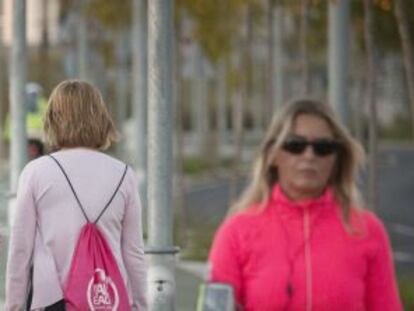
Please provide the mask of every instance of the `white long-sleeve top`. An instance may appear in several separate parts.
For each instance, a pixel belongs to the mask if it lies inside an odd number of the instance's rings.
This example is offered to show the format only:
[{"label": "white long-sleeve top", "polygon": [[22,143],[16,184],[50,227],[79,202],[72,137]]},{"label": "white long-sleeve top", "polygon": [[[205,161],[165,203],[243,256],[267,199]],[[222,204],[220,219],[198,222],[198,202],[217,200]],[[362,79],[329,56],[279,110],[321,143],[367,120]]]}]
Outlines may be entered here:
[{"label": "white long-sleeve top", "polygon": [[[33,265],[33,296],[31,310],[41,309],[63,299],[63,288],[69,272],[73,253],[82,227],[87,222],[62,172],[54,161],[48,155],[27,163],[20,176],[15,207],[15,215],[10,238],[6,278],[6,295],[5,310],[10,311],[19,311],[23,310],[28,293],[31,266]],[[129,294],[132,310],[146,310],[146,268],[142,230],[141,207],[139,198],[137,181],[134,172],[129,168],[122,184],[111,204],[100,219],[97,225],[105,237],[112,251],[125,282]],[[94,221],[107,203],[118,185],[125,168],[125,164],[103,153],[85,148],[73,148],[56,152],[52,155],[59,161],[65,170],[90,220]]]}]

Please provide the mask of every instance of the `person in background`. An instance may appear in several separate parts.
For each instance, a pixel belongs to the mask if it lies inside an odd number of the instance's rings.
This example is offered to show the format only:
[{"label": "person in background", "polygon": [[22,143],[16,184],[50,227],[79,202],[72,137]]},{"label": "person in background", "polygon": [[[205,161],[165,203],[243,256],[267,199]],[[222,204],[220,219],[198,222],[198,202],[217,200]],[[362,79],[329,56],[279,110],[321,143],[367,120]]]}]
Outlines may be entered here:
[{"label": "person in background", "polygon": [[[30,82],[26,84],[25,90],[26,100],[26,112],[25,110],[27,137],[27,151],[28,159],[32,160],[45,154],[45,150],[44,145],[42,140],[43,122],[45,112],[47,105],[47,100],[44,96],[42,87],[38,84],[34,82]],[[5,120],[3,132],[4,138],[7,143],[10,143],[11,128],[10,123],[11,121],[8,113]]]},{"label": "person in background", "polygon": [[[97,224],[109,245],[126,285],[132,310],[146,311],[147,307],[146,294],[146,264],[144,258],[144,247],[142,229],[141,208],[136,177],[131,169],[125,169],[125,164],[103,152],[116,140],[117,134],[113,121],[98,90],[86,82],[75,80],[62,81],[53,91],[48,103],[44,125],[44,132],[47,144],[53,155],[65,169],[89,219],[96,219],[113,193],[123,174],[124,178],[110,205]],[[25,310],[31,287],[31,301],[27,309],[32,310],[64,310],[63,288],[69,272],[73,253],[81,229],[85,223],[85,218],[78,206],[63,173],[50,156],[44,156],[28,163],[22,172],[19,181],[15,211],[15,217],[11,231],[6,277],[6,292],[5,311],[20,311]]]},{"label": "person in background", "polygon": [[209,281],[228,284],[232,287],[239,310],[254,311],[363,311],[401,311],[402,307],[397,288],[389,239],[382,223],[373,213],[364,209],[355,181],[357,172],[364,159],[363,148],[350,135],[327,104],[311,99],[299,99],[287,104],[285,108],[273,121],[265,137],[253,170],[251,183],[231,209],[230,214],[216,233],[209,256],[210,272]]}]

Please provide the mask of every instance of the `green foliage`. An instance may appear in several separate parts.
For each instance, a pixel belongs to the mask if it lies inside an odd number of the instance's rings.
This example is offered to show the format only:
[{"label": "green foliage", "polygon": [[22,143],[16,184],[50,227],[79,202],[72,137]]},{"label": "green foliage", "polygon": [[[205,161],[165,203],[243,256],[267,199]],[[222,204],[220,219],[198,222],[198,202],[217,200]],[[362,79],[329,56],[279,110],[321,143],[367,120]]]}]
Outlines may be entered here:
[{"label": "green foliage", "polygon": [[95,18],[97,20],[103,25],[107,26],[111,29],[117,29],[127,27],[129,27],[132,21],[132,0],[118,0],[114,1],[100,0],[88,0],[86,8],[86,14],[91,17]]},{"label": "green foliage", "polygon": [[[311,68],[313,63],[323,64],[326,63],[326,51],[328,31],[328,2],[321,0],[308,0],[308,22],[306,42],[308,50]],[[300,47],[300,27],[302,16],[302,0],[297,0],[295,1],[283,1],[283,5],[284,15],[290,16],[295,26],[296,31],[290,36],[284,35],[284,43],[287,54],[296,59],[297,59]],[[296,65],[300,65],[297,61]]]},{"label": "green foliage", "polygon": [[242,87],[243,83],[245,78],[242,71],[236,68],[231,68],[228,73],[227,78],[227,84],[230,89],[238,89]]},{"label": "green foliage", "polygon": [[400,295],[403,303],[404,309],[405,310],[414,310],[414,279],[405,277],[406,278],[401,278],[398,283]]},{"label": "green foliage", "polygon": [[200,44],[208,58],[213,62],[217,62],[228,54],[234,46],[238,39],[242,28],[242,21],[248,5],[253,12],[253,15],[256,21],[260,19],[264,11],[262,4],[264,2],[257,0],[228,0],[224,1],[214,0],[176,0],[176,6],[177,10],[182,10],[188,14],[195,22],[194,37]]},{"label": "green foliage", "polygon": [[60,81],[64,79],[65,75],[64,70],[62,66],[63,52],[60,48],[51,49],[45,56],[42,52],[40,55],[38,50],[28,48],[28,81],[34,81],[40,84],[43,89],[43,95],[47,98],[52,90],[56,85],[56,81]]},{"label": "green foliage", "polygon": [[[380,51],[399,51],[401,46],[399,33],[393,5],[394,0],[375,0],[374,3],[373,10],[374,36],[375,44]],[[363,1],[359,0],[353,0],[351,6],[351,14],[354,37],[355,42],[359,48],[359,49],[364,50],[364,33],[363,29],[364,25],[364,16]],[[407,14],[410,31],[410,33],[414,33],[414,14]],[[404,1],[405,11],[410,12],[414,11],[414,1]],[[414,40],[414,36],[410,39]]]},{"label": "green foliage", "polygon": [[184,159],[183,164],[183,168],[184,174],[192,175],[196,175],[204,172],[207,170],[212,169],[211,165],[206,159],[202,159],[197,157],[189,157]]},{"label": "green foliage", "polygon": [[[114,1],[102,0],[85,0],[85,6],[82,12],[83,13],[93,20],[96,21],[112,30],[128,27],[131,25],[132,19],[132,0],[118,0]],[[79,10],[79,2],[71,0],[60,0],[59,14],[62,16],[66,15],[70,10]]]},{"label": "green foliage", "polygon": [[[188,228],[181,228],[176,230],[186,230],[187,233],[185,246],[183,240],[177,239],[176,244],[182,247],[181,258],[189,260],[196,260],[203,261],[207,260],[207,259],[214,235],[217,229],[218,225],[216,224],[202,223],[204,224],[194,224]],[[176,233],[181,237],[184,235]]]},{"label": "green foliage", "polygon": [[380,135],[383,139],[390,140],[407,140],[411,139],[410,121],[409,118],[408,114],[402,114],[398,116],[397,116],[393,122],[388,126],[384,127],[380,130]]},{"label": "green foliage", "polygon": [[59,13],[60,17],[62,17],[68,14],[68,13],[74,6],[74,4],[72,0],[60,0]]},{"label": "green foliage", "polygon": [[400,39],[396,21],[394,13],[390,8],[385,9],[379,5],[375,5],[373,10],[374,26],[374,31],[375,45],[385,50],[398,50],[400,47]]},{"label": "green foliage", "polygon": [[313,1],[309,9],[309,33],[307,37],[308,50],[312,53],[313,58],[317,58],[323,60],[321,61],[326,61],[326,49],[321,49],[321,47],[327,46],[327,18],[328,20],[327,11],[327,1]]},{"label": "green foliage", "polygon": [[[180,19],[183,11],[195,21],[194,37],[201,45],[208,58],[215,63],[230,53],[231,49],[235,47],[243,28],[243,23],[247,8],[251,9],[254,23],[261,23],[266,21],[266,16],[268,12],[267,1],[263,0],[175,0],[176,19]],[[99,0],[87,0],[86,14],[111,30],[127,27],[131,24],[132,0],[119,0],[115,1]],[[393,5],[393,0],[374,0],[374,24],[376,44],[380,50],[400,50],[400,43]],[[309,0],[309,34],[308,38],[309,50],[324,56],[325,50],[327,33],[327,1],[319,0]],[[364,50],[363,20],[364,19],[362,0],[352,0],[351,9],[351,19],[355,41],[359,49]],[[301,13],[301,1],[283,1],[279,0],[287,14],[292,15],[298,24]],[[74,3],[69,0],[61,0],[61,15],[74,7]],[[414,1],[404,1],[405,12],[414,12]],[[414,34],[414,14],[407,14],[410,30]],[[296,38],[290,38],[287,43],[293,47],[298,45]]]},{"label": "green foliage", "polygon": [[194,157],[188,157],[184,158],[183,163],[183,170],[184,174],[192,176],[198,175],[215,170],[222,168],[226,169],[232,167],[233,163],[233,159],[227,158],[221,158],[218,164],[211,161],[211,159],[207,158],[203,158],[192,156]]}]

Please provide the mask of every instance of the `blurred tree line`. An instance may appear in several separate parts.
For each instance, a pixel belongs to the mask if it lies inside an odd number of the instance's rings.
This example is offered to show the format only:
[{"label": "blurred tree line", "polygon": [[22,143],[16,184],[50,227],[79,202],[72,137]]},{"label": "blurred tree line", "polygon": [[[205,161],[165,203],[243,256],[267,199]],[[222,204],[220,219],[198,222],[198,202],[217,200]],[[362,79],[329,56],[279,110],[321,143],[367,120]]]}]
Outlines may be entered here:
[{"label": "blurred tree line", "polygon": [[[297,0],[293,1],[275,0],[230,0],[226,1],[192,0],[176,0],[175,5],[177,54],[189,42],[195,42],[200,48],[201,57],[207,60],[214,70],[212,81],[218,80],[219,72],[224,72],[227,93],[242,92],[244,101],[239,108],[245,107],[246,113],[241,116],[243,125],[261,127],[268,123],[274,103],[274,95],[270,89],[273,85],[262,80],[271,80],[272,70],[273,44],[282,44],[285,71],[296,73],[293,77],[285,76],[284,89],[289,89],[280,101],[304,93],[322,96],[326,91],[327,26],[327,1],[317,0]],[[414,58],[412,48],[406,46],[413,46],[414,18],[411,14],[400,14],[414,10],[414,3],[409,1],[393,0],[373,0],[373,33],[378,61],[389,55],[399,55],[404,61],[406,86],[405,109],[401,115],[414,117],[414,107],[413,74],[412,63]],[[118,43],[113,37],[130,30],[132,6],[131,0],[110,1],[98,0],[87,0],[85,6],[88,19],[98,24],[107,33],[113,33],[105,40],[100,40],[98,49],[105,59],[105,66],[116,66],[115,48]],[[363,27],[364,23],[364,9],[362,0],[351,0],[351,49],[352,67],[350,80],[355,84],[364,83],[363,59],[366,52]],[[271,39],[275,17],[271,13],[276,9],[281,10],[283,20],[276,25],[282,28],[283,33],[280,43]],[[227,127],[237,128],[237,112],[230,112],[232,99],[227,98]],[[203,123],[195,120],[189,109],[184,109],[184,124],[191,129],[191,123]],[[62,14],[74,9],[76,1],[65,1],[62,7]],[[254,51],[260,46],[269,45],[265,60]],[[253,101],[260,101],[254,93],[262,93],[261,104]],[[218,114],[211,113],[213,121],[219,118]],[[312,87],[319,78],[321,86]],[[355,116],[361,115],[357,108]],[[260,110],[255,114],[252,110]],[[182,97],[180,102],[186,101]],[[359,105],[364,106],[361,100]]]},{"label": "blurred tree line", "polygon": [[[206,146],[214,142],[221,144],[226,141],[225,134],[236,146],[246,142],[246,131],[260,134],[268,123],[273,109],[292,97],[307,94],[325,98],[327,83],[327,20],[328,0],[225,0],[175,0],[175,46],[177,78],[176,95],[181,130],[197,132],[198,154],[205,154]],[[131,47],[132,0],[107,1],[103,0],[59,0],[59,25],[62,29],[58,45],[53,45],[49,42],[47,12],[50,0],[42,0],[42,40],[39,46],[29,48],[29,61],[28,80],[40,82],[46,96],[57,82],[66,77],[76,77],[79,73],[77,57],[87,58],[86,64],[90,77],[103,91],[120,124],[131,112],[131,91],[128,84],[131,77],[132,52]],[[398,84],[397,94],[391,93],[401,106],[391,122],[381,128],[383,137],[414,137],[414,84],[413,53],[414,15],[407,12],[414,12],[414,2],[399,0],[372,0],[372,26],[376,57],[379,73],[398,75],[391,87]],[[362,138],[366,136],[368,115],[365,94],[367,82],[365,57],[366,47],[364,36],[364,0],[351,0],[350,90],[354,132]],[[2,70],[1,118],[2,122],[8,110],[6,70]],[[87,32],[87,56],[81,56],[77,50],[80,34]],[[75,30],[81,17],[86,19],[86,30],[82,32]],[[387,101],[380,104],[392,112],[397,102]],[[2,60],[7,68],[8,48],[2,47]],[[235,147],[232,154],[242,157],[240,148]],[[213,141],[210,134],[213,130],[218,135]],[[395,78],[388,76],[388,85]],[[391,69],[387,67],[387,61],[391,62]],[[119,81],[123,74],[124,82]],[[381,90],[376,96],[381,97]]]}]

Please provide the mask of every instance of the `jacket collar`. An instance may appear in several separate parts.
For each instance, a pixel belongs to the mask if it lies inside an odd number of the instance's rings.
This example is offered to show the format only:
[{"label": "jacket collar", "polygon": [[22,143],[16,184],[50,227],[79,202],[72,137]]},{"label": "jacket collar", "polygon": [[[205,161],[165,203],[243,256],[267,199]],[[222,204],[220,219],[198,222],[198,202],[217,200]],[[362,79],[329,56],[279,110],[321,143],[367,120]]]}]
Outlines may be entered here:
[{"label": "jacket collar", "polygon": [[307,208],[311,209],[315,209],[315,207],[330,206],[335,206],[335,200],[333,192],[331,187],[327,187],[324,191],[320,197],[301,201],[293,201],[287,197],[281,188],[279,184],[277,184],[273,187],[272,194],[272,201],[277,205],[279,209],[286,210],[301,210]]}]

